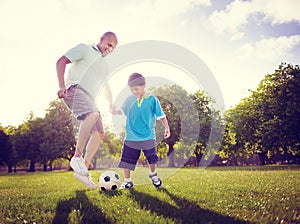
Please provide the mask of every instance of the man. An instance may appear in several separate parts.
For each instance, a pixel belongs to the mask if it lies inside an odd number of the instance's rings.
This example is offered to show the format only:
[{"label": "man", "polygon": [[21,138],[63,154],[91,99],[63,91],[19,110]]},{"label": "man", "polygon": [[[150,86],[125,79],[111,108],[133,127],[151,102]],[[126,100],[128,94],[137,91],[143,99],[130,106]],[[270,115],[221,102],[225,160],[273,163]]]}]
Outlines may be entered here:
[{"label": "man", "polygon": [[[56,68],[59,85],[58,97],[63,99],[66,104],[76,118],[81,121],[77,140],[75,153],[70,162],[70,165],[75,172],[74,177],[93,190],[98,186],[92,181],[91,176],[88,171],[89,166],[100,144],[104,137],[104,131],[100,112],[96,105],[95,101],[99,91],[103,87],[105,92],[106,97],[112,108],[112,95],[108,85],[103,86],[105,82],[107,68],[104,57],[114,50],[118,42],[116,35],[112,32],[107,32],[102,35],[98,44],[94,45],[79,44],[60,57],[56,64]],[[72,63],[66,81],[64,76],[66,67],[68,63]],[[83,157],[84,148],[85,150],[84,159]]]}]

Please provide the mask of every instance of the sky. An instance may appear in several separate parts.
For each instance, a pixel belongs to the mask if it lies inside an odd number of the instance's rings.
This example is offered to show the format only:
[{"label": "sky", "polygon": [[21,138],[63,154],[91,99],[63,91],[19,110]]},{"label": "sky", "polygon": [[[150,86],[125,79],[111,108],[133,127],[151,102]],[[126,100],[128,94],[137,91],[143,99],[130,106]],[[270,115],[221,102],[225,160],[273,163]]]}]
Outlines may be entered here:
[{"label": "sky", "polygon": [[[136,41],[149,40],[167,41],[181,46],[193,52],[208,66],[220,87],[226,108],[234,107],[243,98],[248,96],[250,90],[254,90],[265,75],[274,73],[275,69],[283,62],[300,65],[300,15],[298,11],[300,7],[300,0],[175,0],[171,1],[163,0],[31,0],[24,1],[18,0],[0,0],[0,125],[4,126],[21,124],[28,116],[31,111],[37,116],[43,116],[51,101],[57,98],[58,85],[55,66],[56,62],[65,52],[79,43],[97,43],[101,35],[107,31],[112,31],[117,34],[120,46]],[[158,64],[154,66],[140,65],[134,68],[127,68],[123,71],[119,71],[121,79],[114,77],[110,82],[114,95],[118,95],[122,88],[126,88],[126,80],[131,69],[140,69],[143,74],[163,76],[172,73],[174,81],[190,91],[195,91],[195,85],[189,81],[190,77],[181,71],[174,71],[174,67]]]}]

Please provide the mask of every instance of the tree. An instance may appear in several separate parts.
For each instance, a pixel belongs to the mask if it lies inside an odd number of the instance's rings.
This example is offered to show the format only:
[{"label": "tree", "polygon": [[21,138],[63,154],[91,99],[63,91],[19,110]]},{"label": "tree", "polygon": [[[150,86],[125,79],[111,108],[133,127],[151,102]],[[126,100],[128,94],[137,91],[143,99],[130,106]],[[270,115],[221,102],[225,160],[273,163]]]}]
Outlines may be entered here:
[{"label": "tree", "polygon": [[300,119],[300,71],[299,66],[294,66],[282,63],[274,73],[265,77],[260,84],[257,90],[263,95],[264,101],[264,108],[262,130],[264,130],[262,134],[262,143],[265,148],[268,148],[270,156],[278,154],[283,157],[289,157],[289,155],[299,157],[300,153],[299,151],[300,137],[299,131]]},{"label": "tree", "polygon": [[250,96],[244,99],[234,108],[227,112],[226,123],[229,128],[229,132],[234,134],[236,144],[231,148],[236,151],[243,152],[243,154],[248,156],[255,153],[259,155],[261,165],[268,163],[272,163],[277,162],[270,160],[272,156],[278,155],[283,158],[295,158],[299,162],[299,154],[300,136],[299,132],[300,118],[300,73],[299,66],[294,66],[285,64],[281,64],[275,73],[266,75],[264,79],[259,84],[256,90],[251,92]]},{"label": "tree", "polygon": [[0,130],[0,165],[4,162],[8,167],[8,173],[11,173],[12,171],[13,159],[13,155],[12,146],[10,140],[9,135],[6,134],[2,128]]},{"label": "tree", "polygon": [[[177,156],[183,157],[177,161],[179,161],[177,165],[184,165],[184,161],[188,159],[190,156],[196,141],[197,141],[199,129],[198,116],[198,112],[196,108],[192,99],[184,89],[178,85],[165,85],[158,88],[152,92],[159,98],[162,108],[166,115],[168,120],[171,132],[170,138],[162,140],[164,142],[168,145],[168,149],[167,156],[169,160],[168,167],[175,167],[175,157]],[[162,126],[157,126],[157,136],[163,136],[163,131]],[[177,154],[173,148],[178,141],[182,142],[177,150]]]},{"label": "tree", "polygon": [[39,145],[40,153],[39,160],[44,166],[44,171],[47,171],[47,166],[49,165],[51,171],[52,169],[52,163],[55,159],[60,158],[64,158],[70,160],[73,154],[74,154],[76,141],[75,136],[77,132],[78,126],[75,120],[72,119],[71,113],[65,105],[62,100],[55,100],[49,103],[49,107],[46,111],[45,117],[39,130],[42,134],[43,132],[42,140]]},{"label": "tree", "polygon": [[24,135],[25,135],[26,139],[27,146],[26,149],[26,157],[30,162],[30,166],[28,172],[35,172],[35,165],[39,160],[40,162],[41,154],[41,149],[40,147],[43,142],[44,135],[43,130],[44,122],[42,118],[35,117],[33,113],[32,113],[29,118],[26,122],[25,124],[28,128]]},{"label": "tree", "polygon": [[[197,163],[196,165],[200,165],[201,158],[203,162],[202,166],[203,165],[210,162],[214,158],[221,143],[223,136],[223,131],[224,127],[223,122],[221,118],[220,111],[217,111],[213,106],[214,100],[209,97],[204,91],[199,90],[190,95],[193,101],[198,112],[198,116],[197,120],[200,124],[200,128],[196,145],[193,154],[195,155]],[[203,158],[203,154],[204,155],[209,158]]]},{"label": "tree", "polygon": [[25,132],[27,131],[26,125],[24,124],[22,124],[17,127],[11,126],[6,127],[5,129],[7,134],[9,135],[12,149],[12,161],[14,168],[14,172],[18,171],[16,169],[18,163],[22,161],[26,160],[26,152],[27,140],[25,136]]}]

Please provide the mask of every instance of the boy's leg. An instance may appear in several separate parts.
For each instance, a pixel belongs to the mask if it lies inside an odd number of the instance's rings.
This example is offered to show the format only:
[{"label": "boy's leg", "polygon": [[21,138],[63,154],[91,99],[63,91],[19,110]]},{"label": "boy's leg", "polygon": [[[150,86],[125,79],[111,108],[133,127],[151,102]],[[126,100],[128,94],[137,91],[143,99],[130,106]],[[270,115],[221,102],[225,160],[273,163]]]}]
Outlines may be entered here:
[{"label": "boy's leg", "polygon": [[156,172],[156,164],[158,160],[158,158],[156,153],[156,149],[154,146],[154,148],[146,150],[143,150],[144,155],[146,156],[149,168],[149,177],[151,180],[154,186],[158,188],[161,187],[162,183],[161,179],[158,176]]},{"label": "boy's leg", "polygon": [[156,170],[156,164],[149,164],[149,178],[150,178],[152,182],[155,187],[160,188],[162,184],[162,182],[160,178],[158,176]]},{"label": "boy's leg", "polygon": [[124,174],[124,178],[126,179],[129,179],[130,177],[130,169],[125,169],[123,170]]},{"label": "boy's leg", "polygon": [[151,173],[155,173],[156,169],[156,164],[149,164],[149,169]]},{"label": "boy's leg", "polygon": [[133,183],[130,177],[130,172],[135,170],[136,163],[140,155],[140,150],[132,148],[126,145],[126,140],[123,145],[122,152],[119,164],[118,165],[119,168],[123,168],[124,176],[124,183],[122,183],[120,189],[131,188],[133,188]]},{"label": "boy's leg", "polygon": [[120,189],[131,188],[135,187],[134,186],[130,176],[130,171],[131,173],[130,169],[125,169],[127,168],[123,169],[124,175],[124,181],[121,185]]}]

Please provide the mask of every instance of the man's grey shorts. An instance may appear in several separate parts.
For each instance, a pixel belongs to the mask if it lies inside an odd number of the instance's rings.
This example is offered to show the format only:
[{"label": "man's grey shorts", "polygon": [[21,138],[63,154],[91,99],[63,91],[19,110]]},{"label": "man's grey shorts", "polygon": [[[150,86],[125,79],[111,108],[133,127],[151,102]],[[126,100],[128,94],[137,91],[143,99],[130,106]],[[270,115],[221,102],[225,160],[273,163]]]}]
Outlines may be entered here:
[{"label": "man's grey shorts", "polygon": [[64,101],[75,117],[79,120],[84,120],[86,116],[87,113],[95,112],[99,112],[99,117],[91,131],[104,132],[104,130],[102,122],[102,118],[100,112],[93,99],[88,93],[87,91],[82,88],[78,85],[74,85],[70,87],[69,87],[67,91],[67,95],[64,99]]}]

